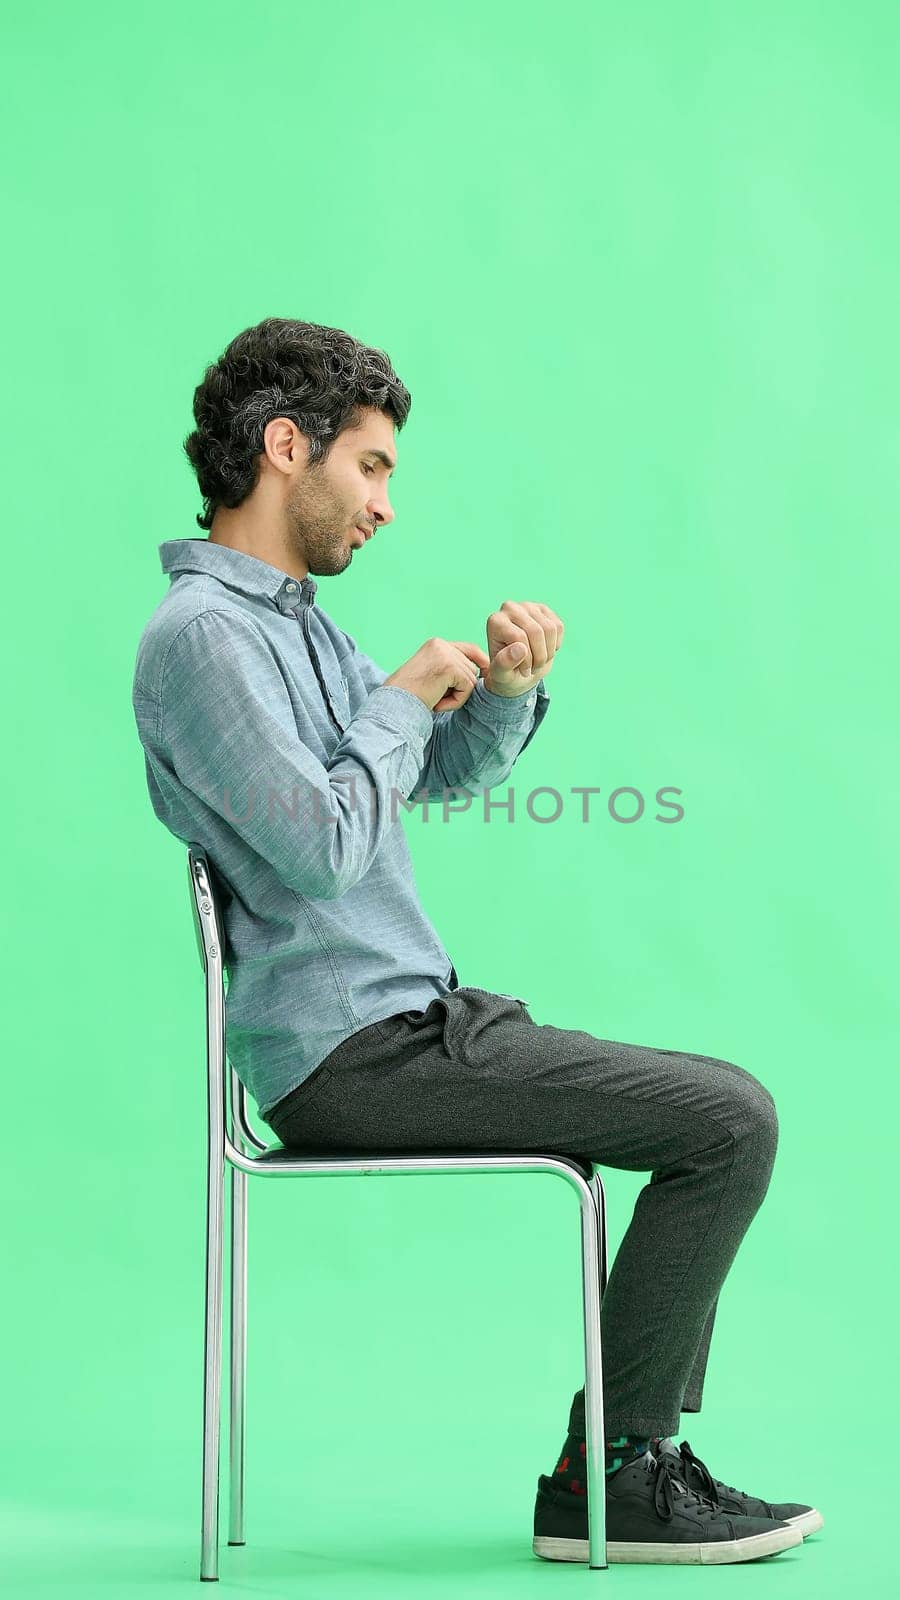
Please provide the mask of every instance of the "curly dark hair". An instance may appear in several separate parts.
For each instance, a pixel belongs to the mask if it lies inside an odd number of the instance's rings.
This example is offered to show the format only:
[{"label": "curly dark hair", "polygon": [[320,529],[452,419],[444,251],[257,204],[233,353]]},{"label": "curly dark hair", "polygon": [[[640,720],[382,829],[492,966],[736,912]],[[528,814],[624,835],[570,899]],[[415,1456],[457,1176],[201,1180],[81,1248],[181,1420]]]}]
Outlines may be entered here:
[{"label": "curly dark hair", "polygon": [[208,366],[192,400],[196,428],[186,437],[183,448],[195,472],[204,501],[204,511],[195,518],[200,528],[209,531],[218,505],[234,509],[248,497],[258,483],[264,431],[270,419],[288,416],[309,440],[309,465],[325,461],[338,434],[362,424],[363,408],[376,407],[392,417],[396,426],[402,429],[411,408],[411,394],[397,376],[385,352],[363,344],[341,329],[289,319],[270,317],[236,335],[219,359]]}]

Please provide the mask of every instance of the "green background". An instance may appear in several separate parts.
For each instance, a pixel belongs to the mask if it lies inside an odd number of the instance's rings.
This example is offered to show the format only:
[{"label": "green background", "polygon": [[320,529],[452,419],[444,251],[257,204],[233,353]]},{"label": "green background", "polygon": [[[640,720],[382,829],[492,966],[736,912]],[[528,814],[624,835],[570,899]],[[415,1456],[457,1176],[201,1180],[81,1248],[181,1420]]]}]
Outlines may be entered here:
[{"label": "green background", "polygon": [[[275,8],[244,4],[29,6],[8,25],[5,374],[7,942],[2,1567],[9,1592],[148,1595],[199,1582],[205,1167],[204,1012],[183,848],[152,815],[129,697],[137,636],[165,591],[158,543],[196,536],[200,495],[181,450],[194,386],[234,333],[269,314],[330,323],[386,350],[414,397],[394,483],[395,523],[317,598],[389,672],[433,633],[485,643],[484,620],[505,598],[545,600],[567,625],[544,725],[513,773],[519,817],[405,818],[422,898],[465,982],[526,996],[536,1021],[736,1060],[774,1092],[782,1126],[773,1180],[723,1289],[702,1411],[682,1433],[718,1475],[756,1494],[817,1504],[827,1527],[804,1547],[743,1571],[768,1596],[882,1593],[897,1565],[889,1507],[896,1408],[896,540],[898,473],[898,7],[889,3],[362,5]],[[582,1367],[578,1205],[568,1186],[546,1176],[250,1181],[247,1548],[227,1548],[227,1475],[222,1477],[220,1584],[264,1594],[563,1594],[591,1584],[636,1594],[731,1588],[733,1571],[617,1566],[593,1575],[531,1556],[535,1479],[553,1469]],[[614,1250],[646,1176],[605,1169]],[[622,784],[640,789],[647,809],[631,826],[612,819],[604,797]],[[541,784],[567,797],[557,823],[532,822],[523,802]],[[679,788],[683,821],[656,822],[656,788]],[[588,825],[570,786],[600,787]]]}]

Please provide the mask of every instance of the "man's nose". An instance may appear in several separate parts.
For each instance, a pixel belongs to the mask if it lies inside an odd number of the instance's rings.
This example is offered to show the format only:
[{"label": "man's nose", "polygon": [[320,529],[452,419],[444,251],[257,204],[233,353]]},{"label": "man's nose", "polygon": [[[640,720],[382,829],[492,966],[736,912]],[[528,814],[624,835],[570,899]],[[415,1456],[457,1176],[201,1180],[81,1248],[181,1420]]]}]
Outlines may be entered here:
[{"label": "man's nose", "polygon": [[379,527],[390,524],[394,520],[395,514],[393,508],[388,501],[384,501],[374,510],[375,526]]}]

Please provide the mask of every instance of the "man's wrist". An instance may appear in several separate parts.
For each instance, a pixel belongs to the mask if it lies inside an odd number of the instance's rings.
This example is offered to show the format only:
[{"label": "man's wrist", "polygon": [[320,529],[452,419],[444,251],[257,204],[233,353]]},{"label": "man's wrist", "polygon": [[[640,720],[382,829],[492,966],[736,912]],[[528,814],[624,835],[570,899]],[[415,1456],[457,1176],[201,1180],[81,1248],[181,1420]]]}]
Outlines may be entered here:
[{"label": "man's wrist", "polygon": [[508,690],[504,691],[494,687],[491,683],[488,675],[479,680],[487,692],[492,694],[497,698],[515,700],[530,692],[537,685],[531,685],[522,689],[513,691]]}]

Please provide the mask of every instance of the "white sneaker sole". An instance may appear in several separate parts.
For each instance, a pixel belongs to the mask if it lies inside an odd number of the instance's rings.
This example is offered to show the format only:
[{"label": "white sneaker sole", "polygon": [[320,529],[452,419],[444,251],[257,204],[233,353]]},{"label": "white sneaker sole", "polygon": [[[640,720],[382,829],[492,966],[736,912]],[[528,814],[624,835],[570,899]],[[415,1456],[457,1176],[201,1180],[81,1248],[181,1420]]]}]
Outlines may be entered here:
[{"label": "white sneaker sole", "polygon": [[813,1508],[795,1517],[785,1519],[789,1525],[798,1527],[804,1537],[820,1530],[824,1525],[824,1519],[819,1511]]},{"label": "white sneaker sole", "polygon": [[[803,1535],[796,1523],[787,1525],[737,1540],[686,1543],[607,1541],[607,1562],[615,1563],[686,1564],[717,1564],[747,1561],[774,1555],[803,1542]],[[533,1553],[541,1558],[551,1560],[589,1562],[589,1541],[535,1535],[533,1541]]]}]

